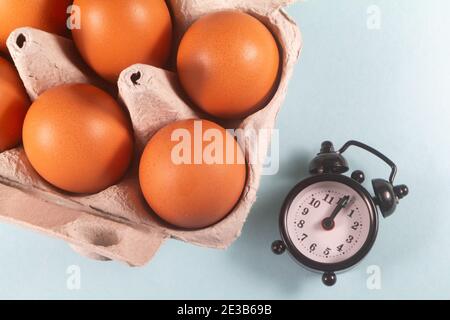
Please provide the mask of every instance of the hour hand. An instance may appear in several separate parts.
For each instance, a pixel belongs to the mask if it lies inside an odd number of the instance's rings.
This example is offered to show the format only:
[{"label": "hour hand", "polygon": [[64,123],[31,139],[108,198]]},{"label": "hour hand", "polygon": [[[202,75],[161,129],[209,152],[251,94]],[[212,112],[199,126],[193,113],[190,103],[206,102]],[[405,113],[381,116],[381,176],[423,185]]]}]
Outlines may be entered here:
[{"label": "hour hand", "polygon": [[331,230],[334,228],[335,224],[334,220],[341,210],[347,206],[350,200],[350,196],[348,195],[343,197],[338,201],[338,202],[335,208],[331,214],[330,217],[325,218],[322,222],[322,227],[326,230]]}]

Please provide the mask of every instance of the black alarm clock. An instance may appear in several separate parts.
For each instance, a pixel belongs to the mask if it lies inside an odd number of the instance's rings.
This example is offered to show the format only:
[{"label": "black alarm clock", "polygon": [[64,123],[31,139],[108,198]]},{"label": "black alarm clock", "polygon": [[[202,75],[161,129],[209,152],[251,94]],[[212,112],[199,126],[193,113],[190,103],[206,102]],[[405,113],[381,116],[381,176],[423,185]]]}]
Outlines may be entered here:
[{"label": "black alarm clock", "polygon": [[[282,207],[279,220],[279,226],[282,240],[275,241],[272,245],[272,251],[276,254],[282,254],[287,250],[292,257],[303,266],[313,271],[323,273],[322,280],[325,285],[331,286],[336,283],[336,273],[347,270],[361,261],[371,249],[377,237],[378,225],[378,208],[384,218],[390,216],[394,211],[399,201],[409,193],[406,185],[394,186],[394,181],[397,171],[396,165],[389,159],[378,151],[358,141],[348,141],[339,151],[335,151],[332,143],[328,141],[322,144],[321,151],[312,161],[309,169],[312,176],[302,181],[294,187],[287,197]],[[391,168],[391,173],[388,181],[381,179],[376,179],[372,181],[374,197],[361,185],[365,179],[364,173],[359,170],[353,172],[349,178],[343,174],[349,170],[348,164],[342,154],[351,146],[360,147],[376,156],[388,164]]]}]

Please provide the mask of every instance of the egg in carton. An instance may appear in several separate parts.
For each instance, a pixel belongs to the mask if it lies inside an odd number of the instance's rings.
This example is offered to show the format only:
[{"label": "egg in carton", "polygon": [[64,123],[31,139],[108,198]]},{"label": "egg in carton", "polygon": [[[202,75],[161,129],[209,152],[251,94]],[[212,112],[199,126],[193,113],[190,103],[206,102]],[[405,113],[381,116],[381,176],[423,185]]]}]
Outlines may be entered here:
[{"label": "egg in carton", "polygon": [[[240,234],[245,221],[256,198],[264,161],[270,142],[270,135],[263,136],[256,141],[247,137],[243,146],[248,159],[256,159],[248,164],[248,177],[242,197],[232,212],[218,224],[199,230],[181,230],[168,225],[151,212],[140,191],[138,175],[138,163],[144,147],[155,132],[166,125],[179,120],[201,118],[187,102],[180,87],[175,73],[139,63],[130,67],[122,72],[118,81],[118,97],[130,113],[136,141],[134,162],[127,174],[119,183],[97,194],[83,196],[64,193],[50,185],[39,176],[29,163],[22,147],[0,153],[0,219],[25,226],[65,240],[79,253],[94,259],[123,261],[132,266],[142,266],[150,260],[166,239],[173,238],[202,246],[217,248],[227,248]],[[214,12],[234,9],[244,11],[256,17],[270,29],[279,43],[282,62],[278,86],[271,101],[261,110],[234,125],[245,132],[270,132],[274,127],[276,117],[285,98],[289,80],[299,56],[302,44],[300,32],[294,21],[289,18],[283,7],[297,0],[274,0],[270,1],[248,0],[170,0],[176,33],[175,38],[177,43],[188,27],[201,16]],[[64,84],[75,83],[89,83],[108,90],[114,90],[92,73],[79,58],[74,43],[68,39],[31,28],[21,28],[12,32],[6,44],[32,101],[48,89]],[[251,154],[257,149],[257,155]]]}]

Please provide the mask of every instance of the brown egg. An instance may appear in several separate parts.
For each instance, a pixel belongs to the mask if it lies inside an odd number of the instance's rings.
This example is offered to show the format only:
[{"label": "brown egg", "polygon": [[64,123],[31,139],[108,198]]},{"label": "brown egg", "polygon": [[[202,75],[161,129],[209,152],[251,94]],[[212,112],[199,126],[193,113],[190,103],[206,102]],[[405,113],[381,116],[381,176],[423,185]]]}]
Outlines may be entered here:
[{"label": "brown egg", "polygon": [[243,153],[233,135],[215,123],[204,120],[187,120],[171,124],[157,132],[149,142],[142,156],[140,164],[140,185],[146,200],[153,210],[164,220],[180,228],[193,229],[203,228],[218,222],[228,215],[240,199],[246,180],[246,167]]},{"label": "brown egg", "polygon": [[131,161],[133,149],[133,139],[128,118],[114,99],[99,89],[90,85],[82,84],[74,84],[57,87],[45,92],[33,103],[25,119],[23,131],[23,140],[25,151],[32,165],[41,176],[50,183],[63,190],[75,193],[96,193],[118,182],[125,173]]},{"label": "brown egg", "polygon": [[6,60],[0,57],[0,152],[1,152],[14,147],[20,142],[22,135],[22,128],[24,119],[30,103],[29,99],[17,72],[13,66]]},{"label": "brown egg", "polygon": [[72,0],[0,0],[0,50],[7,53],[6,40],[12,31],[20,27],[32,27],[56,34],[64,35],[69,32],[66,26],[66,21],[68,17],[67,8],[72,2]]},{"label": "brown egg", "polygon": [[278,75],[280,60],[278,46],[271,32],[257,19],[247,14],[235,11],[226,11],[208,15],[200,19],[191,26],[183,37],[178,53],[177,62],[179,77],[182,85],[194,103],[206,112],[217,117],[227,119],[237,119],[242,118],[256,111],[267,103],[272,94]]},{"label": "brown egg", "polygon": [[115,82],[124,69],[136,63],[142,63],[162,67],[166,64],[170,53],[172,37],[172,26],[170,13],[164,0],[75,0],[73,4],[79,6],[82,14],[81,29],[72,30],[74,40],[83,58],[99,75],[111,82]]}]

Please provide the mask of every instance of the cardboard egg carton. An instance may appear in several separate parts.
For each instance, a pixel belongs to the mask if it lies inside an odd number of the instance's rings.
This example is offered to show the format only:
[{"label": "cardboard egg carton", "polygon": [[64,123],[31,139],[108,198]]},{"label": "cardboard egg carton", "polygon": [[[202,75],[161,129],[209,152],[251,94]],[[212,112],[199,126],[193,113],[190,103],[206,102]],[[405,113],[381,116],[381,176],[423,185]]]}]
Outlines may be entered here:
[{"label": "cardboard egg carton", "polygon": [[[260,181],[263,161],[270,143],[269,138],[259,140],[257,161],[248,165],[248,180],[242,196],[236,207],[225,219],[210,227],[199,230],[183,230],[174,228],[159,219],[145,202],[140,190],[138,178],[138,163],[143,149],[150,138],[157,130],[174,121],[201,117],[187,102],[180,87],[175,73],[139,63],[123,71],[118,82],[118,98],[130,112],[136,141],[134,161],[129,171],[120,183],[97,194],[80,196],[62,192],[44,181],[34,170],[28,161],[22,147],[0,153],[0,218],[10,222],[34,229],[67,241],[79,253],[98,260],[119,260],[134,266],[146,265],[166,239],[173,238],[198,245],[216,248],[226,248],[239,236],[244,223],[255,200]],[[301,37],[299,29],[281,8],[296,0],[274,0],[270,1],[248,0],[170,0],[175,26],[175,39],[179,40],[187,28],[199,17],[212,12],[230,9],[238,9],[254,15],[270,29],[278,40],[282,56],[282,61],[279,85],[271,101],[266,107],[235,125],[243,130],[273,129],[277,114],[285,98],[288,83],[301,50]],[[115,90],[95,76],[82,62],[72,41],[68,39],[31,28],[19,28],[10,35],[7,45],[30,98],[34,100],[46,90],[62,84],[75,83],[90,83],[111,91]],[[246,156],[250,156],[255,141],[250,139],[245,145]]]}]

